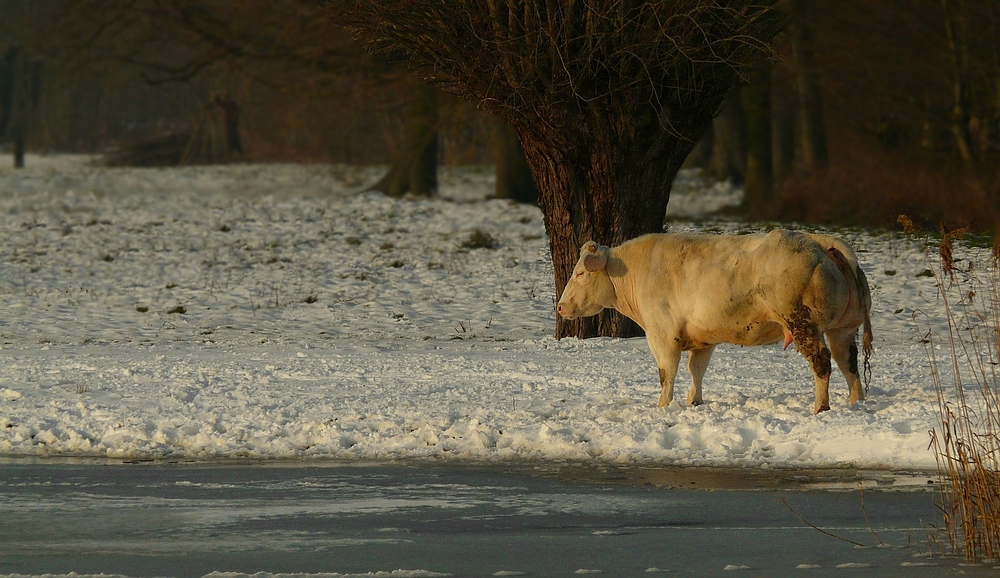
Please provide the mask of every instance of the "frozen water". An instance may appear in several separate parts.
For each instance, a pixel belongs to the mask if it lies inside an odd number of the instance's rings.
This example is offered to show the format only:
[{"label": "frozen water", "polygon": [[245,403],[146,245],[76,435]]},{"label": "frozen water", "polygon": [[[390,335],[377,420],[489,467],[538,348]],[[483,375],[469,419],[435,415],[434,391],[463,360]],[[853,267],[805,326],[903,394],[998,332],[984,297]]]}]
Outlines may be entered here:
[{"label": "frozen water", "polygon": [[[97,576],[211,578],[324,578],[363,577],[639,575],[658,574],[710,576],[741,575],[880,576],[910,578],[996,575],[995,564],[961,566],[955,557],[927,556],[930,545],[924,538],[928,522],[937,516],[930,492],[867,491],[863,511],[856,492],[814,491],[808,483],[779,492],[744,489],[713,491],[615,484],[582,484],[573,478],[577,466],[472,468],[424,464],[420,467],[322,462],[323,466],[290,463],[96,465],[92,463],[18,459],[0,463],[0,577],[19,576]],[[803,525],[780,500],[831,534],[866,545],[861,548]]]}]

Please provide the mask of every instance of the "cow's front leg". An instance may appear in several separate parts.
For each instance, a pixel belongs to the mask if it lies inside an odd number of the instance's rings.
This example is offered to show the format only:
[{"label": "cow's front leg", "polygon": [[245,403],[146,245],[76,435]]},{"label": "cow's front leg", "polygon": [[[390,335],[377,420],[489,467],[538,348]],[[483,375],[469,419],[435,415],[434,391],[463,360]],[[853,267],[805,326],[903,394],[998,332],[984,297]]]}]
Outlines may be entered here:
[{"label": "cow's front leg", "polygon": [[688,365],[689,370],[692,376],[692,385],[688,395],[688,404],[697,406],[703,404],[702,391],[702,384],[703,378],[708,366],[710,358],[714,349],[714,344],[700,349],[696,349],[689,352]]},{"label": "cow's front leg", "polygon": [[661,393],[658,403],[658,407],[667,407],[673,399],[673,393],[674,383],[682,351],[670,340],[659,338],[651,333],[647,337],[648,344],[657,362],[661,387]]}]

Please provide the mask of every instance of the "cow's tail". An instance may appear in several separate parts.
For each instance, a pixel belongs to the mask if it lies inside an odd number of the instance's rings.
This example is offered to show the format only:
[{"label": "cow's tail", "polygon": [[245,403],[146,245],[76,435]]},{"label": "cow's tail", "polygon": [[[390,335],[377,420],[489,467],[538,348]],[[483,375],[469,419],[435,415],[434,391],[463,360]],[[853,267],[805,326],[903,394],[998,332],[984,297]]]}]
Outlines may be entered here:
[{"label": "cow's tail", "polygon": [[871,298],[870,289],[865,275],[859,266],[855,264],[855,280],[857,285],[860,303],[864,315],[862,345],[864,357],[863,368],[863,376],[866,392],[867,393],[871,378],[871,369],[870,360],[873,349],[873,336],[870,316],[871,304]]},{"label": "cow's tail", "polygon": [[858,297],[860,307],[863,314],[863,328],[862,347],[864,356],[863,365],[863,376],[866,392],[870,384],[871,376],[871,369],[870,360],[873,349],[873,336],[870,315],[872,302],[869,284],[865,275],[855,259],[849,259],[838,247],[830,247],[827,251],[831,258],[837,265],[849,282],[853,281]]}]

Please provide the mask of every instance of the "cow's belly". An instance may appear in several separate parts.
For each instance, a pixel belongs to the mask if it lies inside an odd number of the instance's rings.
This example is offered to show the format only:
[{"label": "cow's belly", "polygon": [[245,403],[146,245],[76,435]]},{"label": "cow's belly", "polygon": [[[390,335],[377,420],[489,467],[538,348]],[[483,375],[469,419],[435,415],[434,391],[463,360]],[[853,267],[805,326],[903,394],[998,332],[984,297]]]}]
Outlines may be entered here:
[{"label": "cow's belly", "polygon": [[776,322],[751,320],[740,323],[734,323],[708,329],[700,329],[689,327],[687,334],[691,343],[690,348],[696,348],[700,345],[728,343],[744,346],[751,346],[769,344],[783,341],[783,327]]}]

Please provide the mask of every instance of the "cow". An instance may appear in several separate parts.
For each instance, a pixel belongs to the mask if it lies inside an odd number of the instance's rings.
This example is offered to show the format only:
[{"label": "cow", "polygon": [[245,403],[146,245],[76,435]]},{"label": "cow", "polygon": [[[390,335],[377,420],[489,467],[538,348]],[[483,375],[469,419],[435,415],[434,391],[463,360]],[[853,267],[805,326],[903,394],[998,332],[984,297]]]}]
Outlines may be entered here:
[{"label": "cow", "polygon": [[863,325],[864,370],[867,378],[872,345],[870,289],[852,249],[838,236],[775,229],[765,234],[733,235],[687,234],[652,234],[639,237],[612,248],[589,241],[581,247],[579,260],[558,302],[557,313],[567,320],[591,316],[607,308],[615,309],[642,326],[659,369],[661,389],[658,406],[670,405],[681,352],[688,351],[688,365],[693,381],[686,400],[692,405],[702,404],[702,381],[715,345],[723,343],[751,346],[782,342],[785,350],[792,342],[810,364],[815,379],[815,414],[829,409],[829,385],[832,357],[848,381],[851,405],[865,398],[858,367],[857,330]]}]

